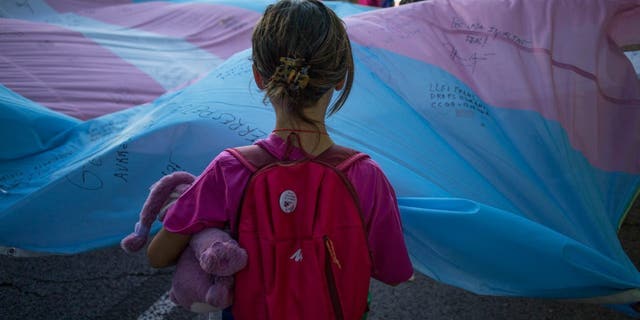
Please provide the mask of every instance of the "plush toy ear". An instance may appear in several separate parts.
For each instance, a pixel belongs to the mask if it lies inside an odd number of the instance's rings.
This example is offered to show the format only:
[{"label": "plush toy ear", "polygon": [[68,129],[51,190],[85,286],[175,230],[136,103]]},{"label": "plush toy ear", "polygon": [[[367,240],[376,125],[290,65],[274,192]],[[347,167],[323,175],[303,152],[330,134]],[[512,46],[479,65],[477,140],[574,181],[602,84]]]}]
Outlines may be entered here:
[{"label": "plush toy ear", "polygon": [[159,214],[163,211],[163,207],[174,191],[178,189],[182,191],[180,194],[186,190],[183,185],[191,185],[196,177],[185,171],[178,171],[165,176],[151,186],[150,192],[146,200],[140,213],[140,220],[136,223],[134,232],[124,238],[120,243],[123,250],[130,253],[140,250],[146,244],[151,225],[156,219]]},{"label": "plush toy ear", "polygon": [[167,211],[177,200],[187,189],[191,187],[191,184],[179,184],[181,185],[177,185],[169,196],[165,201],[163,205],[158,214],[157,220],[162,221],[163,221],[166,213]]}]

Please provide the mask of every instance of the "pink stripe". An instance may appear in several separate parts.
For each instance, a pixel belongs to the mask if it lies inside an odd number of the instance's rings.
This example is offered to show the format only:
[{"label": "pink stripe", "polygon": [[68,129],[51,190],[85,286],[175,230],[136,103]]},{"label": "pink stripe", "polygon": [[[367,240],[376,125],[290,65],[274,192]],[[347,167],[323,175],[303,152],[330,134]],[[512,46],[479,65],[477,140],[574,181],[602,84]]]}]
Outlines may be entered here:
[{"label": "pink stripe", "polygon": [[174,4],[163,2],[150,2],[116,6],[110,6],[88,11],[82,11],[77,13],[103,22],[146,31],[177,38],[181,38],[224,59],[240,51],[251,47],[250,41],[253,28],[260,16],[257,12],[229,6],[199,3]]},{"label": "pink stripe", "polygon": [[[92,118],[151,101],[165,91],[155,80],[112,53],[86,38],[82,34],[51,25],[10,19],[0,19],[0,41],[4,49],[0,52],[0,83],[22,95],[49,108],[83,120]],[[134,83],[137,89],[130,89]]]},{"label": "pink stripe", "polygon": [[[640,21],[640,2],[590,1],[588,6],[584,1],[459,1],[435,0],[355,16],[345,19],[352,40],[364,46],[381,48],[440,67],[465,83],[482,99],[491,105],[506,108],[537,111],[548,119],[558,121],[568,133],[572,146],[583,153],[593,165],[608,170],[640,173],[640,86],[635,73],[628,60],[606,34],[606,28],[621,12],[628,22],[628,15],[635,12]],[[384,61],[387,68],[393,70],[393,61]],[[403,94],[403,85],[399,83],[394,88]],[[410,98],[410,93],[402,95]]]},{"label": "pink stripe", "polygon": [[52,8],[60,13],[76,12],[83,10],[90,10],[100,8],[107,6],[112,6],[125,4],[129,4],[132,2],[129,0],[93,0],[89,1],[67,0],[45,0],[46,3]]}]

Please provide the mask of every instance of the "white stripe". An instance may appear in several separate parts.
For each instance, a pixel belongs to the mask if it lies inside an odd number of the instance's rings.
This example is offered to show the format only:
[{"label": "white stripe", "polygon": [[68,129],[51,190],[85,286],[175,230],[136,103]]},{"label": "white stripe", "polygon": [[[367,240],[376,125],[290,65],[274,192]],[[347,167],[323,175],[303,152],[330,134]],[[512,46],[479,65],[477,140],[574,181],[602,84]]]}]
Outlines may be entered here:
[{"label": "white stripe", "polygon": [[136,319],[141,320],[150,320],[165,319],[165,315],[166,316],[171,313],[176,306],[169,298],[169,292],[165,292],[161,297],[142,314]]}]

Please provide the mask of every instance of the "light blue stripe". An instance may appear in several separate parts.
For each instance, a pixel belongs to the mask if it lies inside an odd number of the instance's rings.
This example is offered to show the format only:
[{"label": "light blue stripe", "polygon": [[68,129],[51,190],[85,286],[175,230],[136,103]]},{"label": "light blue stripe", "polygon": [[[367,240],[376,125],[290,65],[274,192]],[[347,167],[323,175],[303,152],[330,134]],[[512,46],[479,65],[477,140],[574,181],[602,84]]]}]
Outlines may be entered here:
[{"label": "light blue stripe", "polygon": [[32,21],[46,21],[49,17],[58,15],[58,12],[53,9],[43,0],[15,1],[3,1],[0,2],[0,17],[5,18],[18,19]]}]

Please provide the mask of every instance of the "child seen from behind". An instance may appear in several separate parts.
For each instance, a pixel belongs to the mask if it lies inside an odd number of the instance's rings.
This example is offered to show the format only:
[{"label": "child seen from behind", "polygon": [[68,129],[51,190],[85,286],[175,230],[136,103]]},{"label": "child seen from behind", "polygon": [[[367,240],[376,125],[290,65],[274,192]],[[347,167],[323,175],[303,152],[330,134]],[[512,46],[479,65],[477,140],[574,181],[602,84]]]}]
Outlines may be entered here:
[{"label": "child seen from behind", "polygon": [[[325,127],[325,117],[336,113],[345,103],[353,84],[354,68],[350,44],[343,22],[329,9],[318,0],[283,0],[268,6],[255,28],[252,39],[254,80],[274,109],[275,125],[272,134],[252,145],[226,150],[217,155],[195,182],[166,213],[163,227],[147,248],[151,266],[162,267],[173,265],[193,234],[207,228],[229,228],[249,256],[246,268],[237,273],[232,316],[237,319],[361,319],[367,310],[367,293],[370,276],[392,286],[410,279],[413,272],[404,241],[395,193],[379,166],[366,155],[334,144]],[[339,94],[333,105],[329,105],[336,90]]]}]

